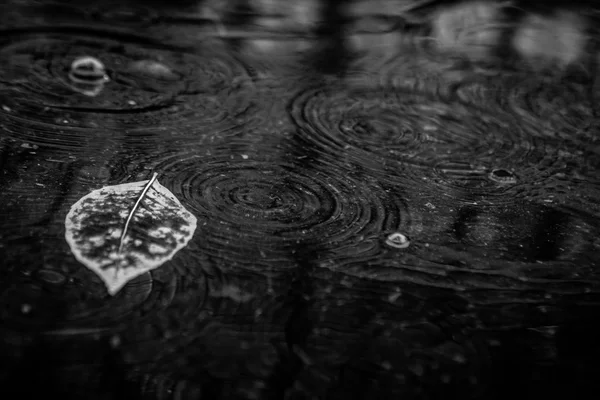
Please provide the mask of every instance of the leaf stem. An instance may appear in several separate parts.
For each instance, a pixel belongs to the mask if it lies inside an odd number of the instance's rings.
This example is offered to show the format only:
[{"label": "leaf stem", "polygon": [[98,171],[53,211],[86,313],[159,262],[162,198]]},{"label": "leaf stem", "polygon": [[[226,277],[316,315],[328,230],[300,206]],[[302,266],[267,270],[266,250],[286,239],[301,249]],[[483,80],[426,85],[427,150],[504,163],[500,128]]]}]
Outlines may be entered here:
[{"label": "leaf stem", "polygon": [[129,214],[122,232],[120,239],[119,245],[118,254],[122,253],[124,243],[124,239],[127,233],[129,225],[134,215],[142,200],[156,179],[159,174],[155,172],[152,177],[145,186]]}]

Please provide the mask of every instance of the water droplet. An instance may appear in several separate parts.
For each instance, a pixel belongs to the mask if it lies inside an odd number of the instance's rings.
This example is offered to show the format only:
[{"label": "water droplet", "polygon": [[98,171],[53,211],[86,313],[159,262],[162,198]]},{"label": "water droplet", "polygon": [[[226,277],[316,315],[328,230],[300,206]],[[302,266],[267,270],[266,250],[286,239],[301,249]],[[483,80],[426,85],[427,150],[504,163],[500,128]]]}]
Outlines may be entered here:
[{"label": "water droplet", "polygon": [[71,65],[71,69],[69,73],[69,77],[72,82],[78,84],[97,85],[101,85],[109,80],[103,63],[97,59],[89,56],[85,56],[75,59]]},{"label": "water droplet", "polygon": [[505,169],[495,169],[490,172],[489,177],[492,180],[496,182],[507,184],[515,184],[517,181],[517,179],[513,172],[509,171]]},{"label": "water droplet", "polygon": [[387,238],[385,243],[389,246],[394,248],[403,249],[408,247],[410,243],[408,237],[398,232],[397,232],[390,234]]}]

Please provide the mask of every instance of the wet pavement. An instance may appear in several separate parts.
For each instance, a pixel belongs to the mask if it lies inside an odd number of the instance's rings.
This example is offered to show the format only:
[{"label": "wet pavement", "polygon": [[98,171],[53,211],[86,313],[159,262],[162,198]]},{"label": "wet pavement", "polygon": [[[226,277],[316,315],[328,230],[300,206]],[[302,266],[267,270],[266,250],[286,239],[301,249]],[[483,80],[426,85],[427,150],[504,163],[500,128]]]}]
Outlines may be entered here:
[{"label": "wet pavement", "polygon": [[[483,16],[495,7],[470,10],[470,19],[484,19],[475,39],[448,40],[441,15],[453,15],[438,5],[411,9],[409,2],[184,2],[94,2],[89,5],[13,0],[0,7],[0,399],[58,395],[65,399],[500,399],[510,397],[574,396],[596,387],[599,368],[600,259],[600,149],[595,106],[597,55],[590,9],[519,10],[490,29]],[[77,260],[65,240],[65,218],[71,206],[88,193],[105,186],[151,179],[153,173],[198,221],[191,241],[165,264],[134,279],[111,297],[101,279]]]}]

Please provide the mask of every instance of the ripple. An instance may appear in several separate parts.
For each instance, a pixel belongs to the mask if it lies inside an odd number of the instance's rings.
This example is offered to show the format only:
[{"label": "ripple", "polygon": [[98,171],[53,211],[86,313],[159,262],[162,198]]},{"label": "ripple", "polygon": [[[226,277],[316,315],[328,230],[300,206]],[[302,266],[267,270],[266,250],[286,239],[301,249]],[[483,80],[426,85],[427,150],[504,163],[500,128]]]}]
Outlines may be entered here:
[{"label": "ripple", "polygon": [[489,177],[492,181],[496,182],[509,184],[513,184],[517,182],[517,178],[513,172],[512,171],[508,171],[504,169],[495,169],[490,172]]},{"label": "ripple", "polygon": [[513,152],[517,155],[526,154],[528,149],[525,134],[514,121],[504,120],[478,109],[469,107],[446,99],[411,91],[383,91],[377,88],[365,88],[330,87],[307,90],[296,97],[290,106],[291,115],[300,128],[304,139],[323,147],[323,153],[336,153],[347,150],[357,157],[373,157],[418,165],[430,163],[432,154],[446,154],[470,151],[489,155],[495,152]]},{"label": "ripple", "polygon": [[90,145],[95,146],[100,138],[110,139],[110,132],[91,126],[82,134],[81,127],[71,127],[71,115],[63,113],[57,114],[47,108],[41,108],[34,104],[21,104],[19,98],[12,98],[4,98],[2,102],[3,106],[0,112],[0,124],[4,129],[6,136],[17,140],[21,140],[32,145],[42,146],[67,151],[80,150]]},{"label": "ripple", "polygon": [[385,243],[389,246],[392,247],[400,249],[408,248],[410,244],[410,240],[404,235],[398,232],[397,232],[388,236]]},{"label": "ripple", "polygon": [[[480,376],[489,361],[484,349],[479,346],[478,339],[467,333],[474,319],[466,305],[458,296],[449,295],[430,287],[426,289],[410,284],[398,285],[384,280],[371,281],[347,275],[343,270],[333,273],[326,270],[320,270],[312,276],[314,295],[306,313],[312,317],[310,335],[294,351],[309,367],[299,375],[295,393],[307,397],[319,397],[321,386],[313,382],[322,382],[333,376],[340,377],[335,386],[351,395],[353,388],[364,387],[366,381],[381,381],[388,378],[390,386],[397,385],[401,394],[409,395],[414,386],[406,387],[405,380],[417,375],[431,379],[429,385],[439,383],[440,374],[431,374],[432,370],[444,370],[455,378],[466,372],[472,376]],[[294,315],[294,321],[297,325],[302,316]],[[358,371],[350,377],[345,375],[349,370]],[[388,398],[389,386],[382,397]],[[341,367],[345,373],[337,374]]]},{"label": "ripple", "polygon": [[202,245],[208,253],[250,268],[273,268],[273,259],[289,261],[280,263],[281,268],[295,266],[295,253],[317,251],[332,257],[352,257],[376,249],[382,235],[398,230],[411,234],[414,216],[405,206],[400,193],[385,189],[371,179],[348,175],[333,174],[327,169],[315,163],[308,171],[293,163],[265,161],[260,156],[233,158],[227,153],[218,152],[208,155],[198,152],[178,153],[148,161],[148,167],[160,172],[163,184],[185,203],[187,208],[199,218],[199,237],[203,237]]},{"label": "ripple", "polygon": [[581,132],[590,122],[593,118],[593,108],[591,102],[589,88],[584,84],[548,77],[537,77],[529,74],[507,73],[494,76],[484,76],[480,74],[457,83],[454,89],[458,97],[467,104],[479,104],[491,110],[499,110],[509,113],[519,120],[523,127],[533,136],[558,137],[567,137]]},{"label": "ripple", "polygon": [[[484,296],[491,302],[504,291],[518,292],[520,301],[545,302],[544,294],[558,295],[597,292],[600,287],[600,282],[596,267],[598,263],[593,259],[597,246],[597,218],[555,206],[519,201],[505,205],[472,204],[458,207],[454,201],[445,206],[438,202],[428,215],[423,209],[423,230],[416,235],[409,248],[400,252],[392,248],[373,255],[368,264],[357,261],[347,262],[343,270],[345,274],[387,282],[412,283],[424,288],[438,287],[455,290],[468,297],[475,296],[480,291],[486,292]],[[575,266],[589,266],[582,269]]]},{"label": "ripple", "polygon": [[[107,134],[112,130],[127,128],[140,130],[159,126],[163,130],[207,130],[224,131],[233,127],[240,118],[253,121],[256,108],[256,98],[252,83],[252,68],[230,51],[223,51],[217,43],[204,43],[192,52],[187,50],[125,38],[115,39],[95,32],[89,33],[82,30],[69,35],[50,31],[16,35],[7,34],[0,44],[0,58],[5,66],[0,74],[0,91],[4,94],[0,119],[12,136],[21,138],[24,125],[47,134],[47,142],[69,141],[68,134],[78,128],[101,129]],[[103,65],[110,80],[102,83],[100,91],[91,96],[82,95],[80,88],[73,87],[71,66],[83,57],[93,57]]]},{"label": "ripple", "polygon": [[[411,186],[416,192],[447,196],[462,201],[470,201],[472,197],[492,195],[498,201],[510,201],[514,195],[526,195],[532,183],[539,185],[564,169],[566,158],[554,144],[549,145],[523,128],[515,116],[505,112],[488,110],[438,95],[399,89],[387,90],[365,87],[349,87],[341,85],[322,88],[314,88],[299,94],[292,102],[289,108],[292,117],[298,126],[300,139],[305,145],[318,153],[320,158],[326,159],[339,166],[339,160],[348,161],[351,165],[366,169],[381,180]],[[520,179],[517,183],[509,185],[489,179],[490,173],[498,169],[508,169]]]},{"label": "ripple", "polygon": [[587,90],[584,85],[561,82],[547,82],[531,79],[507,86],[513,88],[508,94],[508,103],[512,111],[530,123],[545,126],[555,131],[550,133],[551,136],[555,132],[559,135],[577,133],[593,116],[593,110],[588,98]]},{"label": "ripple", "polygon": [[[565,168],[565,160],[558,151],[549,149],[542,153],[537,151],[530,153],[530,159],[526,158],[522,160],[500,159],[484,160],[474,163],[449,159],[436,163],[433,169],[421,169],[414,172],[414,176],[421,178],[424,191],[441,198],[460,203],[468,204],[472,202],[484,204],[493,204],[499,206],[505,206],[515,202],[519,199],[546,201],[555,196],[560,189],[557,185],[557,176],[561,175]],[[495,171],[504,170],[507,165],[511,171],[511,178],[503,179],[496,179]]]},{"label": "ripple", "polygon": [[[47,267],[35,274],[12,280],[13,284],[10,288],[2,292],[2,324],[8,329],[23,330],[33,332],[45,332],[49,334],[64,336],[77,335],[99,334],[115,327],[119,322],[124,323],[124,316],[134,314],[138,308],[147,300],[148,293],[144,290],[137,290],[129,288],[122,299],[115,301],[98,301],[103,297],[100,293],[100,284],[95,291],[88,284],[84,289],[73,276],[65,282],[59,280],[66,272],[53,270]],[[64,291],[70,293],[65,296]]]},{"label": "ripple", "polygon": [[[283,279],[266,282],[262,272],[246,272],[238,270],[230,274],[208,273],[203,292],[206,296],[201,308],[190,318],[182,319],[178,307],[172,307],[159,311],[154,319],[130,329],[122,335],[121,351],[126,361],[137,366],[134,379],[150,386],[161,385],[167,371],[177,371],[176,376],[171,376],[170,383],[175,384],[173,380],[192,385],[204,384],[209,376],[231,379],[247,376],[266,378],[274,371],[276,356],[272,343],[282,339],[282,327],[290,312],[288,305],[280,296],[289,289],[287,280]],[[156,387],[158,394],[166,395],[167,387]],[[185,307],[185,303],[178,306]]]},{"label": "ripple", "polygon": [[[28,265],[27,269],[2,271],[3,279],[10,275],[11,285],[0,292],[1,303],[0,318],[3,328],[34,334],[42,334],[54,336],[101,336],[108,333],[112,334],[133,327],[137,330],[146,321],[154,321],[162,310],[175,306],[183,320],[188,312],[196,312],[205,295],[203,273],[196,267],[195,260],[186,259],[185,255],[150,273],[144,275],[128,284],[118,296],[113,297],[107,294],[103,283],[73,258],[65,255],[62,244],[52,232],[59,231],[60,226],[45,227],[45,233],[32,233],[36,244],[4,237],[12,251],[4,257],[8,265]],[[19,261],[14,260],[18,255]]]}]

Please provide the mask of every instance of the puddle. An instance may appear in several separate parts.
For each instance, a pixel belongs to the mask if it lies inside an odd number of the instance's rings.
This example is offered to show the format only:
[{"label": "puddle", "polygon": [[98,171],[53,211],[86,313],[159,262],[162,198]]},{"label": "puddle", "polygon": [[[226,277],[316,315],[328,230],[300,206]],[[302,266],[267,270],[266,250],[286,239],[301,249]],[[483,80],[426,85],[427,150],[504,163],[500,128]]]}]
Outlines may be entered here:
[{"label": "puddle", "polygon": [[[0,397],[14,389],[26,397],[54,394],[79,397],[258,399],[305,398],[504,398],[525,389],[542,397],[595,381],[599,353],[594,322],[600,309],[599,247],[600,223],[595,67],[598,51],[586,27],[594,22],[585,9],[517,10],[475,2],[436,7],[428,2],[302,2],[291,8],[272,2],[236,2],[228,8],[214,2],[102,2],[84,9],[60,1],[46,4],[14,0],[0,6],[0,348],[5,363],[0,363]],[[101,280],[76,259],[65,239],[65,217],[73,204],[96,189],[149,179],[156,172],[162,184],[198,221],[188,244],[154,270],[136,275],[111,297]],[[141,247],[152,223],[167,224],[146,198],[146,224],[131,213],[131,229]],[[84,250],[94,256],[94,240],[88,240]],[[17,383],[25,375],[30,384],[26,388]]]}]

